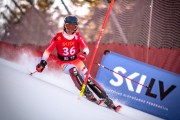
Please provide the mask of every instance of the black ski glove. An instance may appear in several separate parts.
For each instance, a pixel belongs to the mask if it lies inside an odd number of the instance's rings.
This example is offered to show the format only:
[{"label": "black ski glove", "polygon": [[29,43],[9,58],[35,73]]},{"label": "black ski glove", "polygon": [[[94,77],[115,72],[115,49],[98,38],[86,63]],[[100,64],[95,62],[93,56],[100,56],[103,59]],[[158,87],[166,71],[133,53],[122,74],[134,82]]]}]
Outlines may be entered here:
[{"label": "black ski glove", "polygon": [[36,66],[36,70],[39,72],[42,72],[47,64],[48,63],[44,60],[41,60],[39,64]]}]

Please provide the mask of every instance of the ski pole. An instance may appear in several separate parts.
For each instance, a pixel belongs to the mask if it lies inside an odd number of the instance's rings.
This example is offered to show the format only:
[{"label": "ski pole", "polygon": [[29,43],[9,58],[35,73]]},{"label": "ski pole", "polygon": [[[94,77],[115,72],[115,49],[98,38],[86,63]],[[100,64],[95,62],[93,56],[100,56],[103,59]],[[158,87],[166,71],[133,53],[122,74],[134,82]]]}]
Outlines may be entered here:
[{"label": "ski pole", "polygon": [[101,64],[97,63],[94,63],[98,65],[98,66],[102,66],[101,67],[106,69],[121,76],[127,79],[132,81],[133,82],[138,84],[146,88],[148,88],[148,86],[146,86],[132,79],[128,78],[128,77],[121,74],[110,69],[106,67]]},{"label": "ski pole", "polygon": [[32,75],[31,76],[35,73],[38,71],[36,71],[32,72],[28,75]]},{"label": "ski pole", "polygon": [[83,96],[86,86],[88,78],[89,77],[93,62],[98,48],[102,35],[107,21],[111,10],[114,3],[114,0],[111,0],[111,2],[106,14],[102,27],[99,35],[96,43],[95,48],[92,55],[92,58],[89,65],[88,71],[84,80],[84,82],[81,89],[80,94],[80,96]]}]

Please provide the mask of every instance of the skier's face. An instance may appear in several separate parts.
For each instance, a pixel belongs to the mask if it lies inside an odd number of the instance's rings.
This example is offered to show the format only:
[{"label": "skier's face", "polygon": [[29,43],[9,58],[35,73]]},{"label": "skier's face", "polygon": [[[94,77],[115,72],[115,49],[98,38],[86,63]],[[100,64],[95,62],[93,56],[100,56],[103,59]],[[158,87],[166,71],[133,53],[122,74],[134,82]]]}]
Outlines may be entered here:
[{"label": "skier's face", "polygon": [[70,24],[66,23],[65,26],[67,34],[72,35],[77,29],[77,25],[73,24]]}]

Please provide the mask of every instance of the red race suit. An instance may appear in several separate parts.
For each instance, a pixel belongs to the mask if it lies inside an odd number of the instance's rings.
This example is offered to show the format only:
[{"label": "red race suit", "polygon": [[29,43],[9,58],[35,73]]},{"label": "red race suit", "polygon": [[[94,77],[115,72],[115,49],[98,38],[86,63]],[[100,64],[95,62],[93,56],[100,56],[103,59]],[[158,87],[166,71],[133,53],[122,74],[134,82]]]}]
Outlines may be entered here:
[{"label": "red race suit", "polygon": [[82,73],[85,66],[83,62],[78,57],[77,59],[77,54],[81,49],[84,53],[84,51],[88,51],[87,55],[89,52],[89,50],[87,45],[84,39],[79,32],[76,32],[72,37],[72,39],[68,40],[70,39],[65,38],[64,34],[66,34],[63,32],[59,32],[61,33],[57,33],[55,37],[51,40],[50,44],[46,50],[45,51],[43,55],[42,60],[47,60],[50,54],[53,50],[55,48],[56,48],[58,56],[60,63],[61,70],[65,64],[72,64],[76,66],[78,70],[82,71]]}]

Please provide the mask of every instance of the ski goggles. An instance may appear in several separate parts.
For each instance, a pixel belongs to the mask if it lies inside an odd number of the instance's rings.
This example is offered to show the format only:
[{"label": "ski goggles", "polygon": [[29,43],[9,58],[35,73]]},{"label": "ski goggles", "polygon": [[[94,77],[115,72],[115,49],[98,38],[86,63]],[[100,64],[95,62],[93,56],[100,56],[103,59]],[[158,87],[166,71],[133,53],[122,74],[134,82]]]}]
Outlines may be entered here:
[{"label": "ski goggles", "polygon": [[66,29],[71,30],[69,29],[73,30],[76,30],[77,29],[77,25],[73,24],[70,24],[66,23],[65,26]]}]

